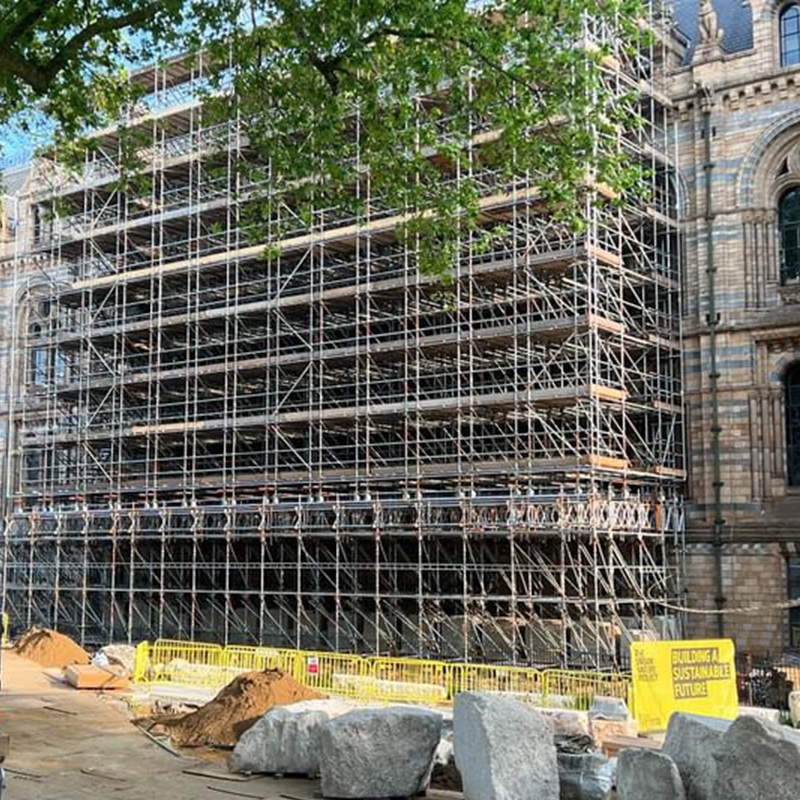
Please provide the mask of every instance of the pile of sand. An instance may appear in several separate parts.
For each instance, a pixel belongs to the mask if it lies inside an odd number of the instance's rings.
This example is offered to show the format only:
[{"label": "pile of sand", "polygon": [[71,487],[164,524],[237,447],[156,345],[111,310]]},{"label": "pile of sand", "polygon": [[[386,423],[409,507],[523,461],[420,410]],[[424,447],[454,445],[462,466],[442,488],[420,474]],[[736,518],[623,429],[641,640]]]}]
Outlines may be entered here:
[{"label": "pile of sand", "polygon": [[196,711],[177,719],[162,718],[157,721],[166,727],[174,744],[181,746],[234,746],[243,732],[250,728],[262,715],[275,705],[288,705],[299,701],[322,698],[322,694],[301,685],[290,676],[278,670],[268,670],[261,672],[252,672],[240,675],[220,691],[214,699]]},{"label": "pile of sand", "polygon": [[89,664],[91,659],[90,655],[72,639],[65,635],[49,629],[31,628],[18,639],[15,648],[20,655],[36,662],[44,667],[56,667],[61,668],[74,664]]}]

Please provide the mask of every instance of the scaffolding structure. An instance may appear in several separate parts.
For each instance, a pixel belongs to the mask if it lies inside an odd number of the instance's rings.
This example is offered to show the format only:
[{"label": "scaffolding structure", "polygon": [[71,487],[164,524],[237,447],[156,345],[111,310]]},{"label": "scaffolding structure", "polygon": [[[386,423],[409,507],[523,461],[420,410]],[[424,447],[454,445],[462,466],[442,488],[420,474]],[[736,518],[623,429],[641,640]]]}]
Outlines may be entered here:
[{"label": "scaffolding structure", "polygon": [[[578,236],[544,209],[532,174],[507,182],[479,167],[468,147],[458,171],[482,182],[481,219],[506,225],[488,253],[464,236],[451,299],[443,303],[438,283],[418,273],[415,251],[399,244],[395,229],[406,213],[371,197],[368,180],[359,216],[319,208],[310,227],[298,219],[286,198],[248,180],[236,164],[251,156],[239,119],[208,125],[195,88],[206,79],[202,59],[173,61],[134,76],[148,91],[127,124],[152,137],[141,153],[149,180],[145,192],[120,185],[119,129],[102,130],[77,177],[47,158],[39,162],[28,202],[30,239],[16,260],[17,307],[5,502],[3,598],[13,624],[58,627],[89,643],[162,637],[521,663],[614,663],[626,638],[675,632],[658,603],[679,597],[683,525],[679,249],[673,158],[674,131],[662,89],[670,32],[654,17],[652,44],[633,59],[611,31],[587,18],[585,40],[610,47],[606,80],[640,124],[603,143],[649,165],[653,196],[645,203],[621,203],[601,184],[586,187],[586,230]],[[246,205],[254,195],[269,196],[275,235],[266,243],[248,238],[243,221]]]}]

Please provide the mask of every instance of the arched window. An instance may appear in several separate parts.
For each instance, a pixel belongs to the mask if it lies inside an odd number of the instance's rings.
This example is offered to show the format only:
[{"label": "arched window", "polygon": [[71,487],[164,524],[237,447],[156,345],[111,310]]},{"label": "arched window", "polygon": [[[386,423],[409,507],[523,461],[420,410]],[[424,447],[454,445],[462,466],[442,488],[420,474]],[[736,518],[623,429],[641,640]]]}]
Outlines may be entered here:
[{"label": "arched window", "polygon": [[785,67],[800,64],[800,4],[793,3],[785,7],[780,16],[780,43],[781,65]]},{"label": "arched window", "polygon": [[779,203],[779,223],[781,235],[781,250],[780,283],[784,284],[800,279],[800,187],[795,187],[784,194]]},{"label": "arched window", "polygon": [[793,365],[786,374],[785,382],[787,469],[787,481],[789,486],[794,487],[800,486],[800,363]]}]

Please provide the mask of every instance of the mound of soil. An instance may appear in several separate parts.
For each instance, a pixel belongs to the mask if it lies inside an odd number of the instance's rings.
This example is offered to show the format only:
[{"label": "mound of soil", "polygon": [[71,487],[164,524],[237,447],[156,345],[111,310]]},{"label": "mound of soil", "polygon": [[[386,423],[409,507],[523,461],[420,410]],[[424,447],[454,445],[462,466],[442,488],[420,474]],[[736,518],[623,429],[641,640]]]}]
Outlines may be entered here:
[{"label": "mound of soil", "polygon": [[179,718],[162,718],[157,721],[166,728],[174,744],[180,746],[216,746],[231,747],[235,745],[242,733],[248,729],[271,708],[277,705],[287,705],[303,700],[318,699],[326,696],[300,684],[290,676],[278,670],[266,670],[247,673],[238,676],[220,691],[214,699],[194,712]]},{"label": "mound of soil", "polygon": [[90,664],[91,656],[71,638],[56,631],[47,629],[31,628],[22,635],[17,642],[15,648],[20,655],[34,661],[44,667],[56,667],[61,668],[74,664]]}]

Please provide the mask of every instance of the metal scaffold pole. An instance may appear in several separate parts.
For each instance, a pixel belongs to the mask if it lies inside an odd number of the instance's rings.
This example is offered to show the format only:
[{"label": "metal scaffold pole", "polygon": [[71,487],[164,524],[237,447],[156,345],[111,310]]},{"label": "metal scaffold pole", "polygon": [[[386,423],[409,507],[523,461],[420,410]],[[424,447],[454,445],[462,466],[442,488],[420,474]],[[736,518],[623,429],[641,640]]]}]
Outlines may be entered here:
[{"label": "metal scaffold pole", "polygon": [[[543,206],[535,175],[482,174],[480,144],[470,144],[459,156],[452,179],[481,178],[481,222],[505,226],[488,250],[463,231],[451,297],[418,269],[417,248],[397,235],[407,211],[375,195],[365,168],[358,214],[318,207],[310,224],[298,216],[290,198],[272,190],[270,164],[260,164],[259,179],[239,167],[254,159],[238,118],[210,123],[194,88],[206,77],[201,57],[136,72],[144,99],[128,127],[149,140],[141,150],[147,181],[119,182],[123,147],[116,129],[100,134],[78,177],[45,158],[26,202],[31,210],[30,251],[18,253],[15,273],[22,301],[15,322],[20,355],[13,377],[4,546],[4,606],[16,624],[57,625],[89,643],[161,637],[529,664],[611,666],[624,657],[625,643],[643,630],[666,635],[673,629],[658,603],[675,599],[682,527],[663,523],[679,502],[683,476],[679,240],[671,116],[659,88],[668,34],[654,17],[652,42],[635,57],[587,19],[586,38],[610,47],[607,82],[638,124],[603,143],[648,166],[647,202],[621,200],[605,187],[592,184],[585,193],[586,231],[577,234]],[[269,241],[255,240],[245,221],[249,202],[259,196]],[[476,138],[491,123],[475,119]]]}]

